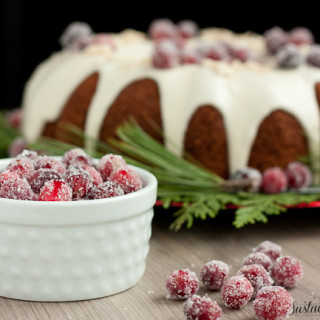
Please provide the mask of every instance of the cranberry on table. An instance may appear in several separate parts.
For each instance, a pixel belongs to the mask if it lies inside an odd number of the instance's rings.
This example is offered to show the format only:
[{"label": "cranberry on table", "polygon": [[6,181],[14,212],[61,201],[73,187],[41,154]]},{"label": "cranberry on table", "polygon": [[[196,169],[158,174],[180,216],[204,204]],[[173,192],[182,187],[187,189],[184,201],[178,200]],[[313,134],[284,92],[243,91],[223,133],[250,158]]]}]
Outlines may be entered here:
[{"label": "cranberry on table", "polygon": [[242,267],[237,271],[237,275],[242,275],[246,277],[250,282],[254,290],[251,298],[255,298],[256,295],[259,290],[264,286],[269,286],[273,284],[273,282],[274,282],[269,273],[262,265],[258,264],[252,264],[248,265],[245,265]]},{"label": "cranberry on table", "polygon": [[280,286],[266,286],[260,289],[253,303],[253,307],[256,319],[261,320],[283,320],[287,318],[292,311],[293,305],[293,299],[289,292],[284,288]]},{"label": "cranberry on table", "polygon": [[281,256],[282,252],[282,247],[279,245],[271,241],[267,240],[263,241],[257,246],[258,247],[253,248],[253,252],[262,252],[266,254],[270,257],[273,262],[279,257]]},{"label": "cranberry on table", "polygon": [[212,260],[208,262],[201,268],[200,275],[200,279],[203,284],[207,289],[212,290],[221,290],[226,281],[229,279],[230,268],[229,267],[225,262],[217,260]]},{"label": "cranberry on table", "polygon": [[242,275],[235,275],[230,278],[225,284],[222,289],[222,300],[224,304],[228,307],[232,309],[238,309],[244,307],[248,303],[252,296],[254,290],[250,282],[247,278]]},{"label": "cranberry on table", "polygon": [[270,257],[266,254],[262,252],[260,252],[256,251],[258,252],[253,252],[246,256],[243,260],[243,265],[259,264],[263,266],[267,271],[269,271],[273,262],[272,261]]},{"label": "cranberry on table", "polygon": [[222,310],[216,301],[214,301],[208,297],[202,297],[196,294],[186,300],[183,304],[183,309],[184,315],[186,320],[221,320]]},{"label": "cranberry on table", "polygon": [[262,175],[262,179],[261,188],[264,193],[269,194],[275,194],[283,192],[287,190],[288,182],[287,177],[285,171],[278,167],[272,167],[265,170]]},{"label": "cranberry on table", "polygon": [[271,275],[276,285],[282,286],[287,288],[291,288],[297,285],[298,282],[302,279],[303,275],[303,266],[301,262],[297,259],[293,257],[289,256],[284,256],[278,258],[273,265],[271,269]]},{"label": "cranberry on table", "polygon": [[169,275],[166,280],[166,287],[167,293],[166,297],[169,299],[178,300],[184,300],[190,297],[198,292],[199,288],[199,280],[197,277],[196,273],[187,269],[180,269],[176,270]]},{"label": "cranberry on table", "polygon": [[309,167],[303,163],[296,161],[289,163],[286,169],[286,173],[288,178],[288,187],[291,188],[297,189],[307,187],[311,185],[313,177],[312,173]]}]

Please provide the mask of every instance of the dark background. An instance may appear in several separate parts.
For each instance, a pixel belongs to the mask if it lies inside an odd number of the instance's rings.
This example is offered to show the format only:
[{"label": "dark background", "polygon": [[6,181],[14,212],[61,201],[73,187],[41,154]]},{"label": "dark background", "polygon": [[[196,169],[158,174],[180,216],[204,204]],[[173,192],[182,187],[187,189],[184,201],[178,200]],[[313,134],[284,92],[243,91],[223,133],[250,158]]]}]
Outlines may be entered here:
[{"label": "dark background", "polygon": [[243,32],[249,30],[260,33],[276,25],[288,30],[297,26],[304,26],[310,28],[313,32],[317,42],[320,42],[320,28],[318,24],[319,18],[313,16],[318,9],[301,2],[296,5],[289,4],[256,1],[252,4],[244,4],[244,0],[234,3],[229,1],[221,2],[214,1],[208,2],[191,0],[188,5],[185,1],[167,3],[163,1],[156,0],[145,4],[135,1],[128,2],[120,1],[102,1],[88,0],[83,3],[79,1],[62,1],[4,0],[0,0],[1,28],[1,82],[1,98],[0,109],[12,109],[20,106],[24,84],[36,66],[53,52],[60,49],[58,39],[68,24],[74,21],[83,21],[89,23],[95,32],[118,32],[126,28],[134,28],[145,32],[153,19],[166,17],[176,22],[185,19],[195,20],[201,28],[213,26],[228,28],[237,32]]}]

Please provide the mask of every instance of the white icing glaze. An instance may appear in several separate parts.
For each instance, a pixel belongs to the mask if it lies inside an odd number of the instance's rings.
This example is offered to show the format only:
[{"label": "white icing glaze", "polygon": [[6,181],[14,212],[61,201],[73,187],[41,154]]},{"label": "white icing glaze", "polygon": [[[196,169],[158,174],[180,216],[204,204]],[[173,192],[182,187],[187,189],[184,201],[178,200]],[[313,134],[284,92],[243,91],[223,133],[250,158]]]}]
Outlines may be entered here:
[{"label": "white icing glaze", "polygon": [[[153,47],[140,33],[126,32],[125,36],[113,35],[117,50],[95,45],[79,53],[73,53],[64,51],[54,54],[46,61],[40,64],[27,84],[23,101],[24,118],[23,132],[28,140],[33,141],[40,135],[46,122],[55,120],[59,115],[65,103],[73,91],[86,77],[97,71],[99,75],[99,82],[88,112],[85,129],[89,136],[98,137],[101,126],[109,107],[123,88],[138,79],[147,78],[154,79],[159,86],[162,117],[167,148],[182,156],[185,131],[190,119],[199,106],[207,104],[215,106],[221,112],[227,132],[229,159],[229,165],[231,172],[247,165],[251,147],[260,124],[266,116],[276,109],[282,109],[294,115],[300,122],[310,140],[310,150],[320,145],[320,117],[314,89],[315,83],[320,82],[320,69],[310,67],[305,65],[293,70],[283,70],[271,68],[256,68],[254,63],[243,64],[235,63],[226,67],[218,64],[184,65],[168,70],[156,69],[149,65]],[[249,43],[258,55],[263,56],[262,38],[249,34]],[[203,42],[217,36],[212,29],[202,33]],[[224,31],[230,37],[234,37],[231,33]],[[239,43],[245,40],[240,38]]]}]

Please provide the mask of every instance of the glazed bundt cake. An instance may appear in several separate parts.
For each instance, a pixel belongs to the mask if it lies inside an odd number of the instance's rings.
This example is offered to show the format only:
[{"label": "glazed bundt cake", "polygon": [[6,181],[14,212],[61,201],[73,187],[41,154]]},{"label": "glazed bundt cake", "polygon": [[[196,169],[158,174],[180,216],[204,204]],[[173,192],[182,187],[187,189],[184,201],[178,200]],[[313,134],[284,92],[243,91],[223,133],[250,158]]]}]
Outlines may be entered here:
[{"label": "glazed bundt cake", "polygon": [[[148,33],[128,29],[120,33],[95,34],[86,23],[73,23],[66,30],[60,39],[63,49],[55,53],[38,66],[26,85],[22,104],[23,116],[23,133],[30,142],[42,135],[65,140],[59,133],[58,126],[60,122],[73,124],[85,131],[89,136],[104,140],[116,134],[117,127],[132,116],[151,135],[179,155],[194,158],[222,177],[227,178],[233,172],[248,165],[261,171],[274,166],[285,168],[288,163],[317,150],[320,144],[320,46],[316,44],[310,31],[304,28],[296,28],[287,32],[276,26],[262,35],[251,32],[237,34],[227,29],[209,28],[200,30],[193,21],[183,21],[176,24],[166,19],[158,19],[151,24]],[[163,131],[163,136],[159,135],[158,127]]]}]

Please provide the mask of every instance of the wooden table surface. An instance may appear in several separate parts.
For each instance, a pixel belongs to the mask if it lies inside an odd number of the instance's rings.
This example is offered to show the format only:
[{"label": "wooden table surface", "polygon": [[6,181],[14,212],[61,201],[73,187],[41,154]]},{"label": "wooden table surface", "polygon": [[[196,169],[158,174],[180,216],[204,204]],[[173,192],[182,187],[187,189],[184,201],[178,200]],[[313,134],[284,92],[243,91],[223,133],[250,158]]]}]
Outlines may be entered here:
[{"label": "wooden table surface", "polygon": [[[115,319],[164,320],[183,319],[182,302],[169,300],[165,298],[166,292],[165,285],[166,277],[175,270],[181,268],[188,268],[198,274],[202,266],[211,259],[222,260],[231,265],[233,275],[241,265],[242,259],[260,242],[266,240],[274,241],[282,246],[283,253],[300,259],[304,267],[304,277],[296,287],[290,290],[299,313],[292,314],[289,319],[320,319],[320,209],[314,209],[290,211],[277,217],[272,217],[268,224],[256,224],[237,230],[231,224],[233,217],[233,212],[220,213],[217,219],[208,221],[197,221],[193,228],[189,230],[184,229],[178,232],[174,232],[167,230],[172,218],[172,212],[156,209],[155,214],[146,271],[141,281],[134,287],[122,293],[109,297],[87,301],[60,303],[49,303],[29,302],[0,298],[0,319],[4,320],[15,319],[22,320],[27,319],[38,320],[55,319],[60,320],[91,319]],[[245,308],[236,311],[227,309],[221,302],[220,292],[209,292],[200,287],[199,295],[207,294],[221,305],[223,310],[223,320],[228,319],[247,320],[254,319],[251,301]]]}]

